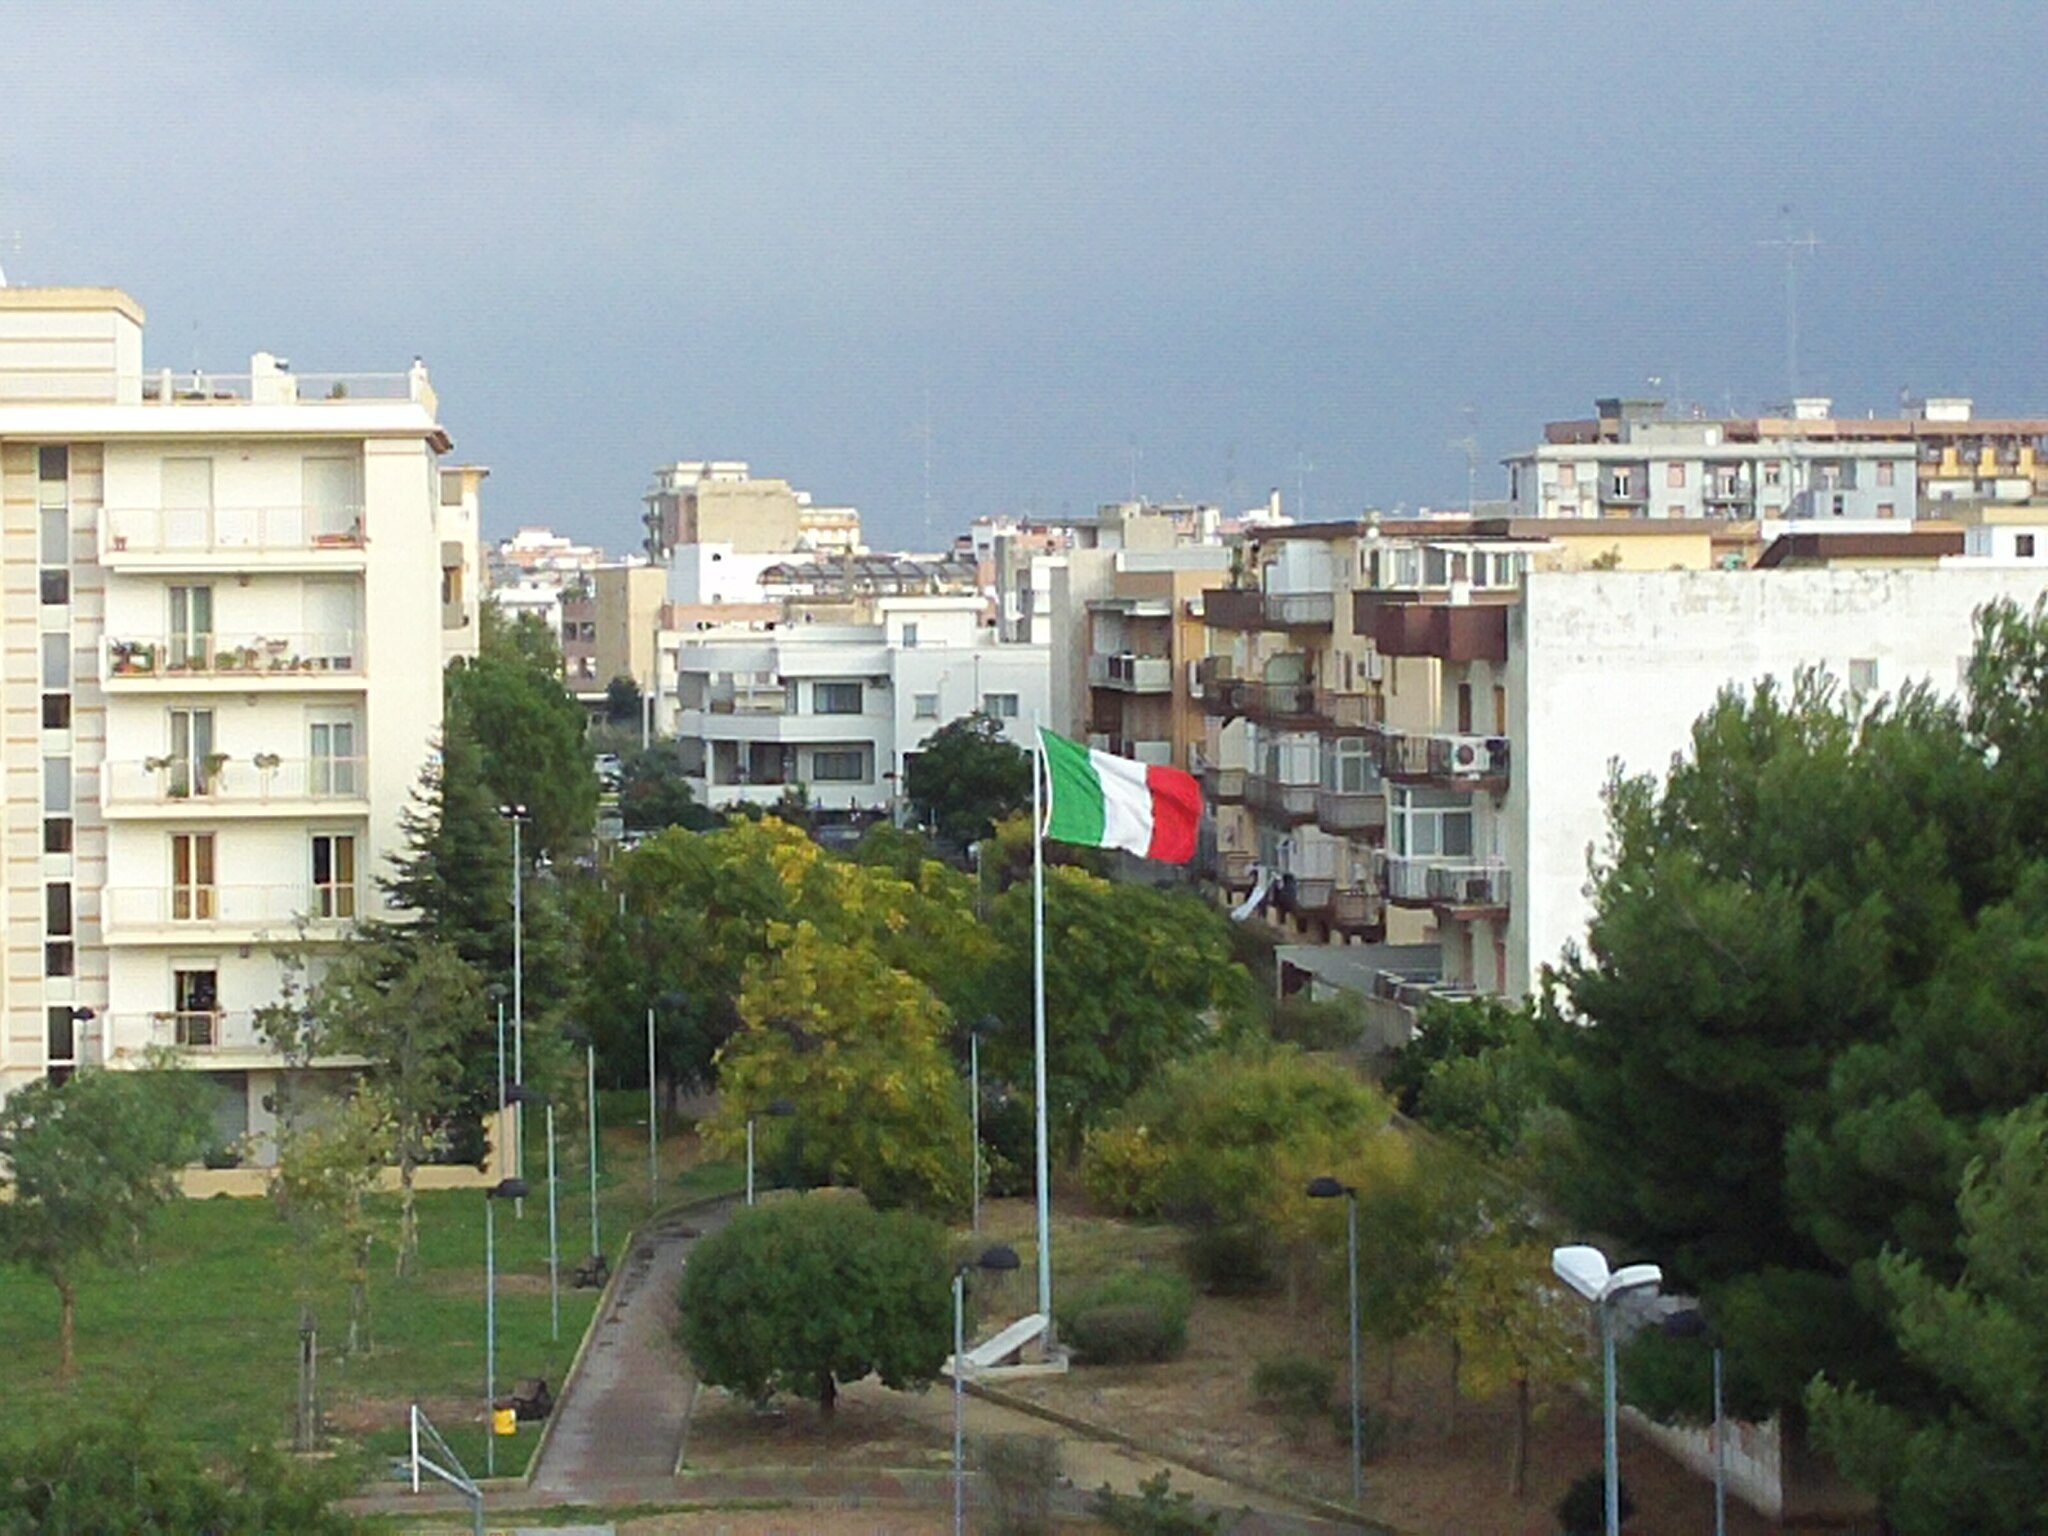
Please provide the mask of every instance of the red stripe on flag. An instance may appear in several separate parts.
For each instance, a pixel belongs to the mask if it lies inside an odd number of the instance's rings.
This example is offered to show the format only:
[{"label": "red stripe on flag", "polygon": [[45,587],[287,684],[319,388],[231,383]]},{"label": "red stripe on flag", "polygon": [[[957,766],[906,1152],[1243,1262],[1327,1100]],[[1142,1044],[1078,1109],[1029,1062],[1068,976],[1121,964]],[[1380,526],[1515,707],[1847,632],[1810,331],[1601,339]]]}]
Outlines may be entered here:
[{"label": "red stripe on flag", "polygon": [[1159,765],[1147,765],[1146,782],[1153,804],[1153,832],[1147,856],[1152,859],[1177,863],[1188,862],[1194,856],[1202,801],[1198,783],[1192,775],[1175,768]]}]

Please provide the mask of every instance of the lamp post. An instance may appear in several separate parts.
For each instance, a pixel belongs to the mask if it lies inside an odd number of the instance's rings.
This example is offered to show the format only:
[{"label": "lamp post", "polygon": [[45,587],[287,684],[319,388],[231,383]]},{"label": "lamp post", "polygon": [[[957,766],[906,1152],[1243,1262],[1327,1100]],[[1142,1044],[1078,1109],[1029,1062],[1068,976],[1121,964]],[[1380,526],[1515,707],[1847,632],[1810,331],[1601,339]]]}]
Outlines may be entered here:
[{"label": "lamp post", "polygon": [[1614,1300],[1629,1291],[1651,1289],[1662,1283],[1662,1270],[1655,1264],[1634,1264],[1613,1271],[1601,1250],[1587,1245],[1569,1245],[1553,1249],[1552,1271],[1577,1293],[1597,1306],[1601,1336],[1603,1371],[1603,1421],[1605,1536],[1620,1536],[1615,1347],[1612,1312]]},{"label": "lamp post", "polygon": [[1357,1190],[1326,1174],[1314,1179],[1306,1186],[1306,1194],[1313,1199],[1345,1198],[1347,1205],[1347,1251],[1348,1265],[1350,1444],[1352,1503],[1361,1504],[1363,1495],[1362,1458],[1362,1428],[1360,1394],[1360,1324],[1358,1262]]},{"label": "lamp post", "polygon": [[688,1005],[688,996],[682,992],[672,991],[662,994],[649,1004],[646,1011],[646,1041],[648,1092],[648,1172],[649,1206],[651,1212],[658,1202],[658,1118],[657,1095],[656,1008],[675,1008]]},{"label": "lamp post", "polygon": [[[512,898],[514,927],[512,995],[513,1001],[513,1081],[523,1081],[523,864],[521,848],[521,829],[529,818],[525,804],[500,805],[500,815],[511,822],[512,830],[513,883]],[[515,1169],[519,1177],[524,1175],[523,1113],[515,1111],[514,1127]],[[523,1219],[523,1199],[515,1200],[515,1214]]]},{"label": "lamp post", "polygon": [[559,1260],[553,1104],[549,1097],[516,1081],[507,1088],[507,1104],[522,1107],[527,1104],[536,1104],[544,1107],[547,1142],[547,1176],[549,1227],[549,1265],[552,1339],[559,1341]]},{"label": "lamp post", "polygon": [[966,1275],[977,1268],[993,1272],[1016,1271],[1022,1263],[1018,1255],[1009,1245],[995,1244],[984,1250],[974,1262],[956,1265],[953,1278],[954,1344],[951,1366],[953,1379],[953,1434],[952,1467],[954,1528],[955,1536],[965,1536],[964,1465],[964,1379],[966,1372],[964,1345],[964,1307]]},{"label": "lamp post", "polygon": [[[745,1203],[749,1208],[755,1204],[756,1189],[755,1170],[755,1128],[757,1115],[751,1111],[746,1118],[746,1158]],[[765,1114],[777,1117],[792,1117],[797,1113],[795,1105],[787,1098],[776,1098],[765,1107]]]},{"label": "lamp post", "polygon": [[590,1270],[593,1275],[602,1275],[608,1268],[601,1242],[598,1194],[599,1170],[599,1128],[595,1081],[595,1038],[583,1030],[572,1028],[564,1031],[571,1043],[584,1047],[586,1057],[586,1114],[588,1125],[589,1148]]},{"label": "lamp post", "polygon": [[970,1057],[972,1156],[971,1232],[979,1234],[982,1190],[981,1093],[979,1082],[979,1048],[981,1037],[1000,1028],[1001,1021],[992,1014],[985,1014],[969,1029]]},{"label": "lamp post", "polygon": [[486,1475],[495,1476],[496,1406],[495,1381],[495,1201],[502,1199],[521,1200],[527,1192],[527,1185],[518,1178],[506,1178],[486,1190],[486,1260],[487,1274],[486,1297]]},{"label": "lamp post", "polygon": [[1714,1469],[1714,1536],[1726,1536],[1726,1448],[1723,1385],[1723,1338],[1700,1307],[1692,1307],[1668,1315],[1663,1322],[1664,1332],[1670,1337],[1701,1340],[1711,1348]]}]

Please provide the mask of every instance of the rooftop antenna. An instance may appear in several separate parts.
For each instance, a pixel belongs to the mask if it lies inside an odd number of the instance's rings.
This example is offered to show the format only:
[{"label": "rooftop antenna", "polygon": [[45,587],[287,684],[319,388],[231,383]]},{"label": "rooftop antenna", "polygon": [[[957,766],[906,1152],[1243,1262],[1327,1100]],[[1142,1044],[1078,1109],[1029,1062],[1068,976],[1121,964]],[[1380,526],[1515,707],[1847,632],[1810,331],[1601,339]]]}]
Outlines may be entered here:
[{"label": "rooftop antenna", "polygon": [[1307,477],[1316,467],[1308,457],[1304,448],[1297,446],[1294,466],[1297,477],[1297,508],[1294,515],[1296,521],[1305,523],[1308,519],[1308,499],[1306,489]]},{"label": "rooftop antenna", "polygon": [[928,550],[931,546],[934,536],[934,521],[932,479],[932,468],[934,433],[932,421],[931,392],[928,386],[924,393],[924,415],[915,432],[921,444],[922,458],[922,499],[923,541]]},{"label": "rooftop antenna", "polygon": [[1134,433],[1128,437],[1129,485],[1129,499],[1132,504],[1139,503],[1139,467],[1143,456],[1143,452]]},{"label": "rooftop antenna", "polygon": [[1462,409],[1468,435],[1450,440],[1447,445],[1452,450],[1462,452],[1466,459],[1467,479],[1466,517],[1473,517],[1476,500],[1476,481],[1479,456],[1479,443],[1476,433],[1476,407],[1467,403]]},{"label": "rooftop antenna", "polygon": [[[1820,243],[1810,228],[1805,236],[1784,236],[1758,242],[1761,247],[1782,249],[1785,255],[1785,315],[1788,403],[1799,398],[1797,297],[1796,278],[1798,253],[1803,250],[1810,256],[1818,247]],[[1780,216],[1789,220],[1792,213],[1791,205],[1785,204],[1779,207]]]}]

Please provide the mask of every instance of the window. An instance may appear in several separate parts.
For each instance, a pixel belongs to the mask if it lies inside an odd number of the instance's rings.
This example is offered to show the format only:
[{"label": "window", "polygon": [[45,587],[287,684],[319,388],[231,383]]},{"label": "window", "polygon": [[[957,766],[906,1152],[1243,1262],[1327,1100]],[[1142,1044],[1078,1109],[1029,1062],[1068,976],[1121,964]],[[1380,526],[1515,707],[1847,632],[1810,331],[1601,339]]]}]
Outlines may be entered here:
[{"label": "window", "polygon": [[812,753],[812,779],[818,783],[842,783],[865,782],[867,777],[863,752],[858,748],[846,750],[817,750]]},{"label": "window", "polygon": [[70,572],[65,569],[46,569],[40,572],[40,600],[44,605],[59,606],[68,604],[70,600]]},{"label": "window", "polygon": [[1772,487],[1777,487],[1783,485],[1784,465],[1776,460],[1763,464],[1763,484]]},{"label": "window", "polygon": [[49,977],[69,977],[75,975],[75,946],[70,940],[53,940],[45,943],[44,976]]},{"label": "window", "polygon": [[1681,463],[1672,463],[1667,465],[1667,488],[1676,489],[1683,489],[1687,483],[1687,473],[1686,466]]},{"label": "window", "polygon": [[40,563],[45,567],[68,567],[71,561],[68,507],[44,505],[40,510],[39,523],[39,547]]},{"label": "window", "polygon": [[1473,690],[1470,682],[1462,682],[1457,685],[1456,701],[1457,731],[1462,734],[1471,734],[1473,730]]},{"label": "window", "polygon": [[356,749],[356,727],[352,717],[311,721],[309,728],[309,792],[316,797],[352,798],[358,794],[359,756]]},{"label": "window", "polygon": [[212,763],[214,752],[214,712],[209,708],[174,708],[168,711],[170,772],[169,791],[174,797],[205,796],[215,787],[218,770]]},{"label": "window", "polygon": [[46,756],[43,760],[43,808],[46,813],[68,815],[72,809],[71,760],[69,756]]},{"label": "window", "polygon": [[918,693],[913,696],[914,718],[921,719],[938,719],[940,696],[935,693]]},{"label": "window", "polygon": [[48,632],[41,635],[41,674],[43,687],[53,689],[63,689],[70,687],[70,642],[68,634],[63,632]]},{"label": "window", "polygon": [[1506,687],[1497,685],[1492,689],[1493,703],[1493,732],[1498,735],[1506,735],[1508,730],[1508,699]]},{"label": "window", "polygon": [[1889,487],[1895,484],[1895,464],[1891,461],[1879,461],[1876,466],[1876,485],[1883,487]]},{"label": "window", "polygon": [[169,590],[170,668],[204,670],[210,662],[213,627],[212,592],[210,586],[172,586]]},{"label": "window", "polygon": [[1389,850],[1399,857],[1469,857],[1473,848],[1473,816],[1469,796],[1453,790],[1396,789],[1390,806],[1389,825]]},{"label": "window", "polygon": [[63,445],[43,445],[38,452],[39,479],[45,483],[65,483],[68,479],[68,448]]},{"label": "window", "polygon": [[1880,519],[1893,519],[1896,515],[1895,503],[1890,502],[1882,502],[1877,505],[1876,516]]},{"label": "window", "polygon": [[176,833],[171,838],[172,869],[171,916],[174,921],[211,921],[215,915],[216,904],[214,835],[210,833]]},{"label": "window", "polygon": [[41,716],[43,728],[49,730],[69,730],[71,723],[71,695],[67,693],[44,693],[42,697]]},{"label": "window", "polygon": [[47,854],[70,854],[73,848],[73,820],[68,816],[50,816],[43,819],[43,851]]},{"label": "window", "polygon": [[315,834],[311,841],[313,900],[311,915],[324,919],[352,919],[356,912],[355,837],[348,834]]},{"label": "window", "polygon": [[1871,658],[1854,658],[1848,662],[1848,680],[1851,693],[1860,696],[1867,696],[1875,693],[1879,687],[1878,662]]},{"label": "window", "polygon": [[848,714],[856,715],[862,712],[862,685],[854,682],[820,683],[813,684],[813,713],[821,715]]},{"label": "window", "polygon": [[1614,470],[1611,475],[1611,494],[1618,498],[1628,498],[1632,491],[1632,476],[1630,470],[1624,468]]},{"label": "window", "polygon": [[209,1048],[217,1045],[220,1017],[217,971],[210,969],[181,969],[174,971],[173,1044],[187,1048]]},{"label": "window", "polygon": [[1667,504],[1666,515],[1668,519],[1682,519],[1686,513],[1682,504]]},{"label": "window", "polygon": [[901,630],[901,645],[905,648],[916,648],[918,644],[918,625],[914,623],[904,623]]},{"label": "window", "polygon": [[308,457],[303,461],[302,488],[309,543],[341,543],[353,540],[360,530],[362,509],[361,460],[353,457]]},{"label": "window", "polygon": [[2035,546],[2036,536],[2032,534],[2020,534],[2015,536],[2015,558],[2030,559],[2035,557]]},{"label": "window", "polygon": [[1845,513],[1845,496],[1841,494],[1834,494],[1831,498],[1831,515],[1835,517],[1842,517]]},{"label": "window", "polygon": [[1557,482],[1558,486],[1566,488],[1576,487],[1576,467],[1574,463],[1564,462],[1556,465]]},{"label": "window", "polygon": [[997,719],[1016,719],[1019,714],[1019,695],[1012,693],[990,693],[982,695],[982,713]]},{"label": "window", "polygon": [[1371,751],[1371,744],[1363,738],[1344,738],[1333,741],[1322,755],[1322,781],[1324,789],[1343,794],[1376,794],[1381,787],[1376,760]]},{"label": "window", "polygon": [[51,1067],[75,1065],[77,1060],[77,1021],[72,1004],[59,1004],[46,1007],[46,1060]]},{"label": "window", "polygon": [[58,881],[45,886],[45,926],[48,937],[72,937],[73,931],[72,886],[67,882]]}]

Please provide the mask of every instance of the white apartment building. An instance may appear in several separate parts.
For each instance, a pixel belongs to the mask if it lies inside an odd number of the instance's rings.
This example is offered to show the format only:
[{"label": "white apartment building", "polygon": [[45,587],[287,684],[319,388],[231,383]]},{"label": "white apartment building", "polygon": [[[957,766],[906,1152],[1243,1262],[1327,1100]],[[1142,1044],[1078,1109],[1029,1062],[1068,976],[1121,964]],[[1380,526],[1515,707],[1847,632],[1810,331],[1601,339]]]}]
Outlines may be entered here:
[{"label": "white apartment building", "polygon": [[687,778],[700,803],[721,807],[745,800],[768,805],[800,785],[812,804],[829,810],[894,809],[902,787],[906,761],[942,725],[980,709],[1002,719],[1010,739],[1027,746],[1033,721],[1048,719],[1048,647],[999,643],[983,622],[983,601],[977,596],[891,596],[848,608],[848,623],[827,612],[810,619],[792,602],[785,617],[664,636],[661,650],[675,657],[676,732]]},{"label": "white apartment building", "polygon": [[275,1056],[257,1035],[252,1013],[279,995],[278,942],[339,939],[379,901],[374,879],[403,838],[398,821],[441,723],[440,658],[474,650],[480,558],[475,539],[479,469],[439,469],[448,442],[424,365],[386,376],[309,377],[260,352],[243,378],[144,370],[140,306],[112,289],[0,289],[0,482],[6,531],[4,808],[5,970],[0,999],[0,1090],[85,1066],[128,1067],[159,1046],[216,1083],[219,1139],[264,1132]]}]

